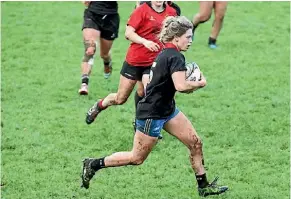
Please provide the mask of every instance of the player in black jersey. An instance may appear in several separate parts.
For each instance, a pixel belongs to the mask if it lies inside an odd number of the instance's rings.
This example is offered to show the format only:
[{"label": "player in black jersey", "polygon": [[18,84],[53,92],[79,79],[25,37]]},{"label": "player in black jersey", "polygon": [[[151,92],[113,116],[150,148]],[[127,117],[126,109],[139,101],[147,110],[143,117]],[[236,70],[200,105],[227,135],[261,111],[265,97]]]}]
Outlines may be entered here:
[{"label": "player in black jersey", "polygon": [[89,78],[94,61],[94,56],[98,43],[100,50],[100,56],[103,60],[104,66],[104,77],[108,79],[111,74],[112,70],[112,64],[110,52],[113,42],[118,36],[119,24],[120,20],[118,12],[118,5],[116,1],[85,1],[84,3],[87,7],[84,12],[84,20],[82,29],[85,49],[85,53],[82,62],[81,70],[82,72],[82,82],[81,87],[79,90],[79,95],[88,95],[88,90]]},{"label": "player in black jersey", "polygon": [[164,21],[163,28],[160,34],[160,39],[164,44],[164,49],[157,57],[151,68],[150,81],[146,89],[146,95],[138,104],[136,115],[136,131],[134,139],[133,150],[126,152],[120,152],[98,159],[88,158],[83,161],[83,167],[82,182],[83,187],[88,188],[90,181],[97,171],[103,168],[130,165],[139,165],[143,163],[157,142],[158,137],[163,129],[178,139],[189,149],[190,155],[190,163],[196,175],[198,186],[198,191],[200,196],[216,195],[224,192],[229,188],[225,186],[219,186],[216,184],[218,177],[210,184],[206,177],[206,172],[203,163],[202,142],[191,123],[185,115],[176,108],[174,97],[177,91],[189,93],[205,86],[207,82],[202,74],[201,81],[186,81],[186,75],[185,58],[180,52],[188,49],[192,42],[192,23],[187,18],[183,17],[169,17]]}]

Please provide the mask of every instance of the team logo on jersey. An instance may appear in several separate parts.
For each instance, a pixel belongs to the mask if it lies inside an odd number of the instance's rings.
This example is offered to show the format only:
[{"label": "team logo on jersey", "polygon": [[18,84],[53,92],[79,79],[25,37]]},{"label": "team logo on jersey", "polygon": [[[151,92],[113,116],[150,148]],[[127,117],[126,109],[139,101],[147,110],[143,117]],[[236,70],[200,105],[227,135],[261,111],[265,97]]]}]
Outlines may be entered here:
[{"label": "team logo on jersey", "polygon": [[152,15],[150,18],[151,21],[154,21],[155,19]]}]

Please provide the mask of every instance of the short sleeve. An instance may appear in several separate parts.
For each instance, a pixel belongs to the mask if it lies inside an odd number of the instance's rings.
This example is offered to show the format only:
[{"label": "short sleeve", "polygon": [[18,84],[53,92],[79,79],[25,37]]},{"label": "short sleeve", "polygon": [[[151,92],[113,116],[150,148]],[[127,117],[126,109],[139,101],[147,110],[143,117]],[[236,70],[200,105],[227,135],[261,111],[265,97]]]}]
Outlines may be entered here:
[{"label": "short sleeve", "polygon": [[127,25],[131,26],[135,29],[138,29],[142,23],[143,19],[143,8],[144,6],[142,5],[140,6],[134,10],[129,19],[127,23]]},{"label": "short sleeve", "polygon": [[170,70],[170,73],[173,74],[175,72],[184,71],[188,70],[187,69],[185,65],[185,59],[183,55],[181,53],[180,56],[176,55],[169,58],[170,60],[169,59],[170,68],[169,66]]}]

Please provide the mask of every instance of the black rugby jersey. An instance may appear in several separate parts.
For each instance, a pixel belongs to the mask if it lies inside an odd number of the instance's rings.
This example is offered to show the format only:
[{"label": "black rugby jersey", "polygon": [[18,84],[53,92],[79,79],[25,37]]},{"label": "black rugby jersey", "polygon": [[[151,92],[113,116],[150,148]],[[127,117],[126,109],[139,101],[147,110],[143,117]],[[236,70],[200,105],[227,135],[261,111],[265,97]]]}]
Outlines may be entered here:
[{"label": "black rugby jersey", "polygon": [[117,14],[118,12],[118,6],[117,1],[91,1],[88,7],[88,11],[89,10],[97,14],[104,15],[113,14]]},{"label": "black rugby jersey", "polygon": [[136,119],[162,119],[166,118],[172,114],[175,110],[175,102],[174,98],[176,91],[172,77],[172,73],[180,71],[186,71],[185,58],[172,43],[167,43],[164,48],[162,52],[158,55],[153,64],[151,68],[150,77],[150,82],[146,88],[146,94],[144,98],[138,103],[136,114]]}]

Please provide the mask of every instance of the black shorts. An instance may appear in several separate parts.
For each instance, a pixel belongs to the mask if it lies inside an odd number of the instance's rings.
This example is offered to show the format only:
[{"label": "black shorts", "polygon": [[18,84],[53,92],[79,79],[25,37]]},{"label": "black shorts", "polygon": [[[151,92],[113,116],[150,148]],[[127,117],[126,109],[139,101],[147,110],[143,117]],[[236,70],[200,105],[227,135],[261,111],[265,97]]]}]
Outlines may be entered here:
[{"label": "black shorts", "polygon": [[92,28],[97,30],[101,32],[101,36],[100,37],[107,40],[113,40],[117,38],[118,36],[119,27],[120,19],[119,14],[113,14],[103,15],[97,14],[87,9],[85,9],[84,14],[84,20],[82,28],[82,30],[85,28]]},{"label": "black shorts", "polygon": [[144,74],[150,74],[150,70],[151,66],[133,66],[129,64],[125,61],[123,64],[123,66],[120,72],[121,75],[129,79],[134,80],[141,81]]}]

